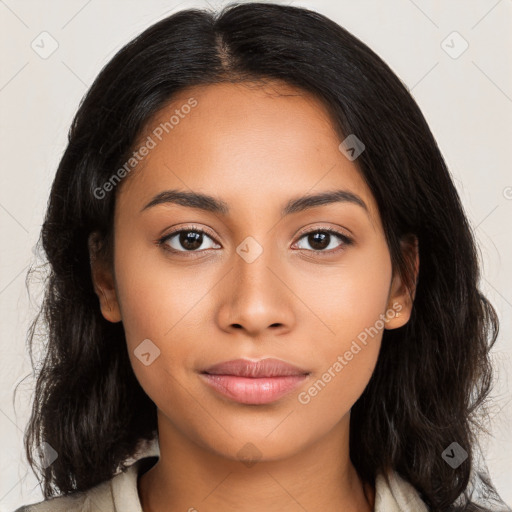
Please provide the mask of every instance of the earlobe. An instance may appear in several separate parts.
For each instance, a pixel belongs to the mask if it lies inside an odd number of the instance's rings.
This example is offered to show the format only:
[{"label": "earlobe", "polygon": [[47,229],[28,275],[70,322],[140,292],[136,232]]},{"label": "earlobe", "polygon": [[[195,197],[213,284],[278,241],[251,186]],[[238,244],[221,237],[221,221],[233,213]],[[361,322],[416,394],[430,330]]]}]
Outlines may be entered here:
[{"label": "earlobe", "polygon": [[396,329],[405,325],[409,320],[411,315],[413,302],[410,298],[407,300],[402,296],[395,296],[394,300],[391,300],[387,309],[385,316],[385,329],[391,330],[392,329]]},{"label": "earlobe", "polygon": [[386,315],[386,329],[395,329],[403,326],[410,320],[416,291],[416,286],[419,273],[419,252],[418,241],[416,237],[411,235],[411,236],[404,238],[401,242],[403,254],[408,264],[408,270],[410,277],[405,284],[397,271],[393,277],[390,293],[388,301],[388,307]]},{"label": "earlobe", "polygon": [[101,243],[99,235],[96,231],[89,235],[88,242],[90,264],[92,281],[95,293],[98,296],[101,312],[105,319],[113,323],[121,322],[121,316],[114,281],[114,277],[112,271],[100,256]]}]

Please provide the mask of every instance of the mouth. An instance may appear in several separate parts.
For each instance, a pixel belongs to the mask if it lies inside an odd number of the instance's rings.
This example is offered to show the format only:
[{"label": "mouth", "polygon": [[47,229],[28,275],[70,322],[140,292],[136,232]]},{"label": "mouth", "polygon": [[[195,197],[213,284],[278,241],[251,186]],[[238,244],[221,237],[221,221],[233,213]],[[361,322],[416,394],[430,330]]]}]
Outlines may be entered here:
[{"label": "mouth", "polygon": [[200,372],[200,376],[209,387],[226,397],[239,403],[256,405],[274,402],[291,392],[306,380],[311,372],[272,357],[257,361],[253,361],[246,359],[240,359],[223,362],[210,367]]}]

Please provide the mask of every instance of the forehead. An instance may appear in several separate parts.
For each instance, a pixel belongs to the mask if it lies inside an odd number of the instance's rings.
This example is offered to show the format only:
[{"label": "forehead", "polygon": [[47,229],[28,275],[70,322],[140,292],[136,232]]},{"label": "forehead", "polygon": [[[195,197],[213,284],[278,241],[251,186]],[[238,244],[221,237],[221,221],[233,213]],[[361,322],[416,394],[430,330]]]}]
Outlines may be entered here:
[{"label": "forehead", "polygon": [[289,197],[332,189],[347,189],[364,198],[372,216],[379,217],[374,200],[355,163],[348,160],[338,148],[342,140],[324,103],[305,91],[279,82],[259,83],[224,83],[191,87],[181,91],[148,122],[135,148],[149,141],[151,148],[123,187],[122,195],[142,208],[144,201],[165,189],[178,189],[199,191],[220,197],[235,207],[244,204],[260,205],[275,201],[279,207]]}]

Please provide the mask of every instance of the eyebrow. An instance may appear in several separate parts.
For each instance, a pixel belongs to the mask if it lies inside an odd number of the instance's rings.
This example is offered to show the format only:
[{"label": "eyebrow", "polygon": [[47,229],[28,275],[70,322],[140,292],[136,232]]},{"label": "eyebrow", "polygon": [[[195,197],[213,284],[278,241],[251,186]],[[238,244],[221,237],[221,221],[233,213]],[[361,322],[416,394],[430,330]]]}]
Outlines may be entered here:
[{"label": "eyebrow", "polygon": [[[157,205],[162,204],[176,204],[187,207],[199,209],[217,214],[225,215],[229,215],[229,205],[224,201],[209,195],[197,192],[190,192],[175,190],[166,190],[156,195],[142,208],[141,212]],[[289,200],[283,208],[281,214],[283,216],[304,211],[313,208],[334,203],[349,203],[357,205],[369,212],[367,205],[358,195],[346,190],[336,190],[334,191],[327,191],[311,195],[300,196]]]}]

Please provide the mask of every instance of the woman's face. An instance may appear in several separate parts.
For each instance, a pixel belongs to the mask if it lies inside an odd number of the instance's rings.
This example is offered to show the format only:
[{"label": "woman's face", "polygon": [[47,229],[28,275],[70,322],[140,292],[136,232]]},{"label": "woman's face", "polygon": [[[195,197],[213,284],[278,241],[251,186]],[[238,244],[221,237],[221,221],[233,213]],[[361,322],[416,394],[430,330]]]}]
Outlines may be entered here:
[{"label": "woman's face", "polygon": [[[186,89],[151,121],[137,148],[141,157],[135,172],[119,185],[115,214],[114,279],[109,289],[108,279],[96,276],[103,313],[109,321],[123,321],[132,367],[142,387],[159,409],[159,427],[180,433],[194,443],[229,459],[251,457],[272,460],[296,453],[335,429],[347,429],[350,409],[366,387],[377,361],[385,319],[387,328],[397,328],[407,322],[410,311],[398,278],[393,279],[391,261],[376,203],[353,162],[339,148],[340,142],[321,103],[298,89],[276,84],[274,89],[224,83]],[[274,357],[302,369],[293,377],[208,377],[201,372],[219,363],[240,358],[255,360]],[[166,201],[152,201],[165,191],[207,195],[224,207],[215,209],[213,200]],[[337,199],[308,203],[297,199],[338,191]],[[155,241],[174,233],[159,245]]]}]

